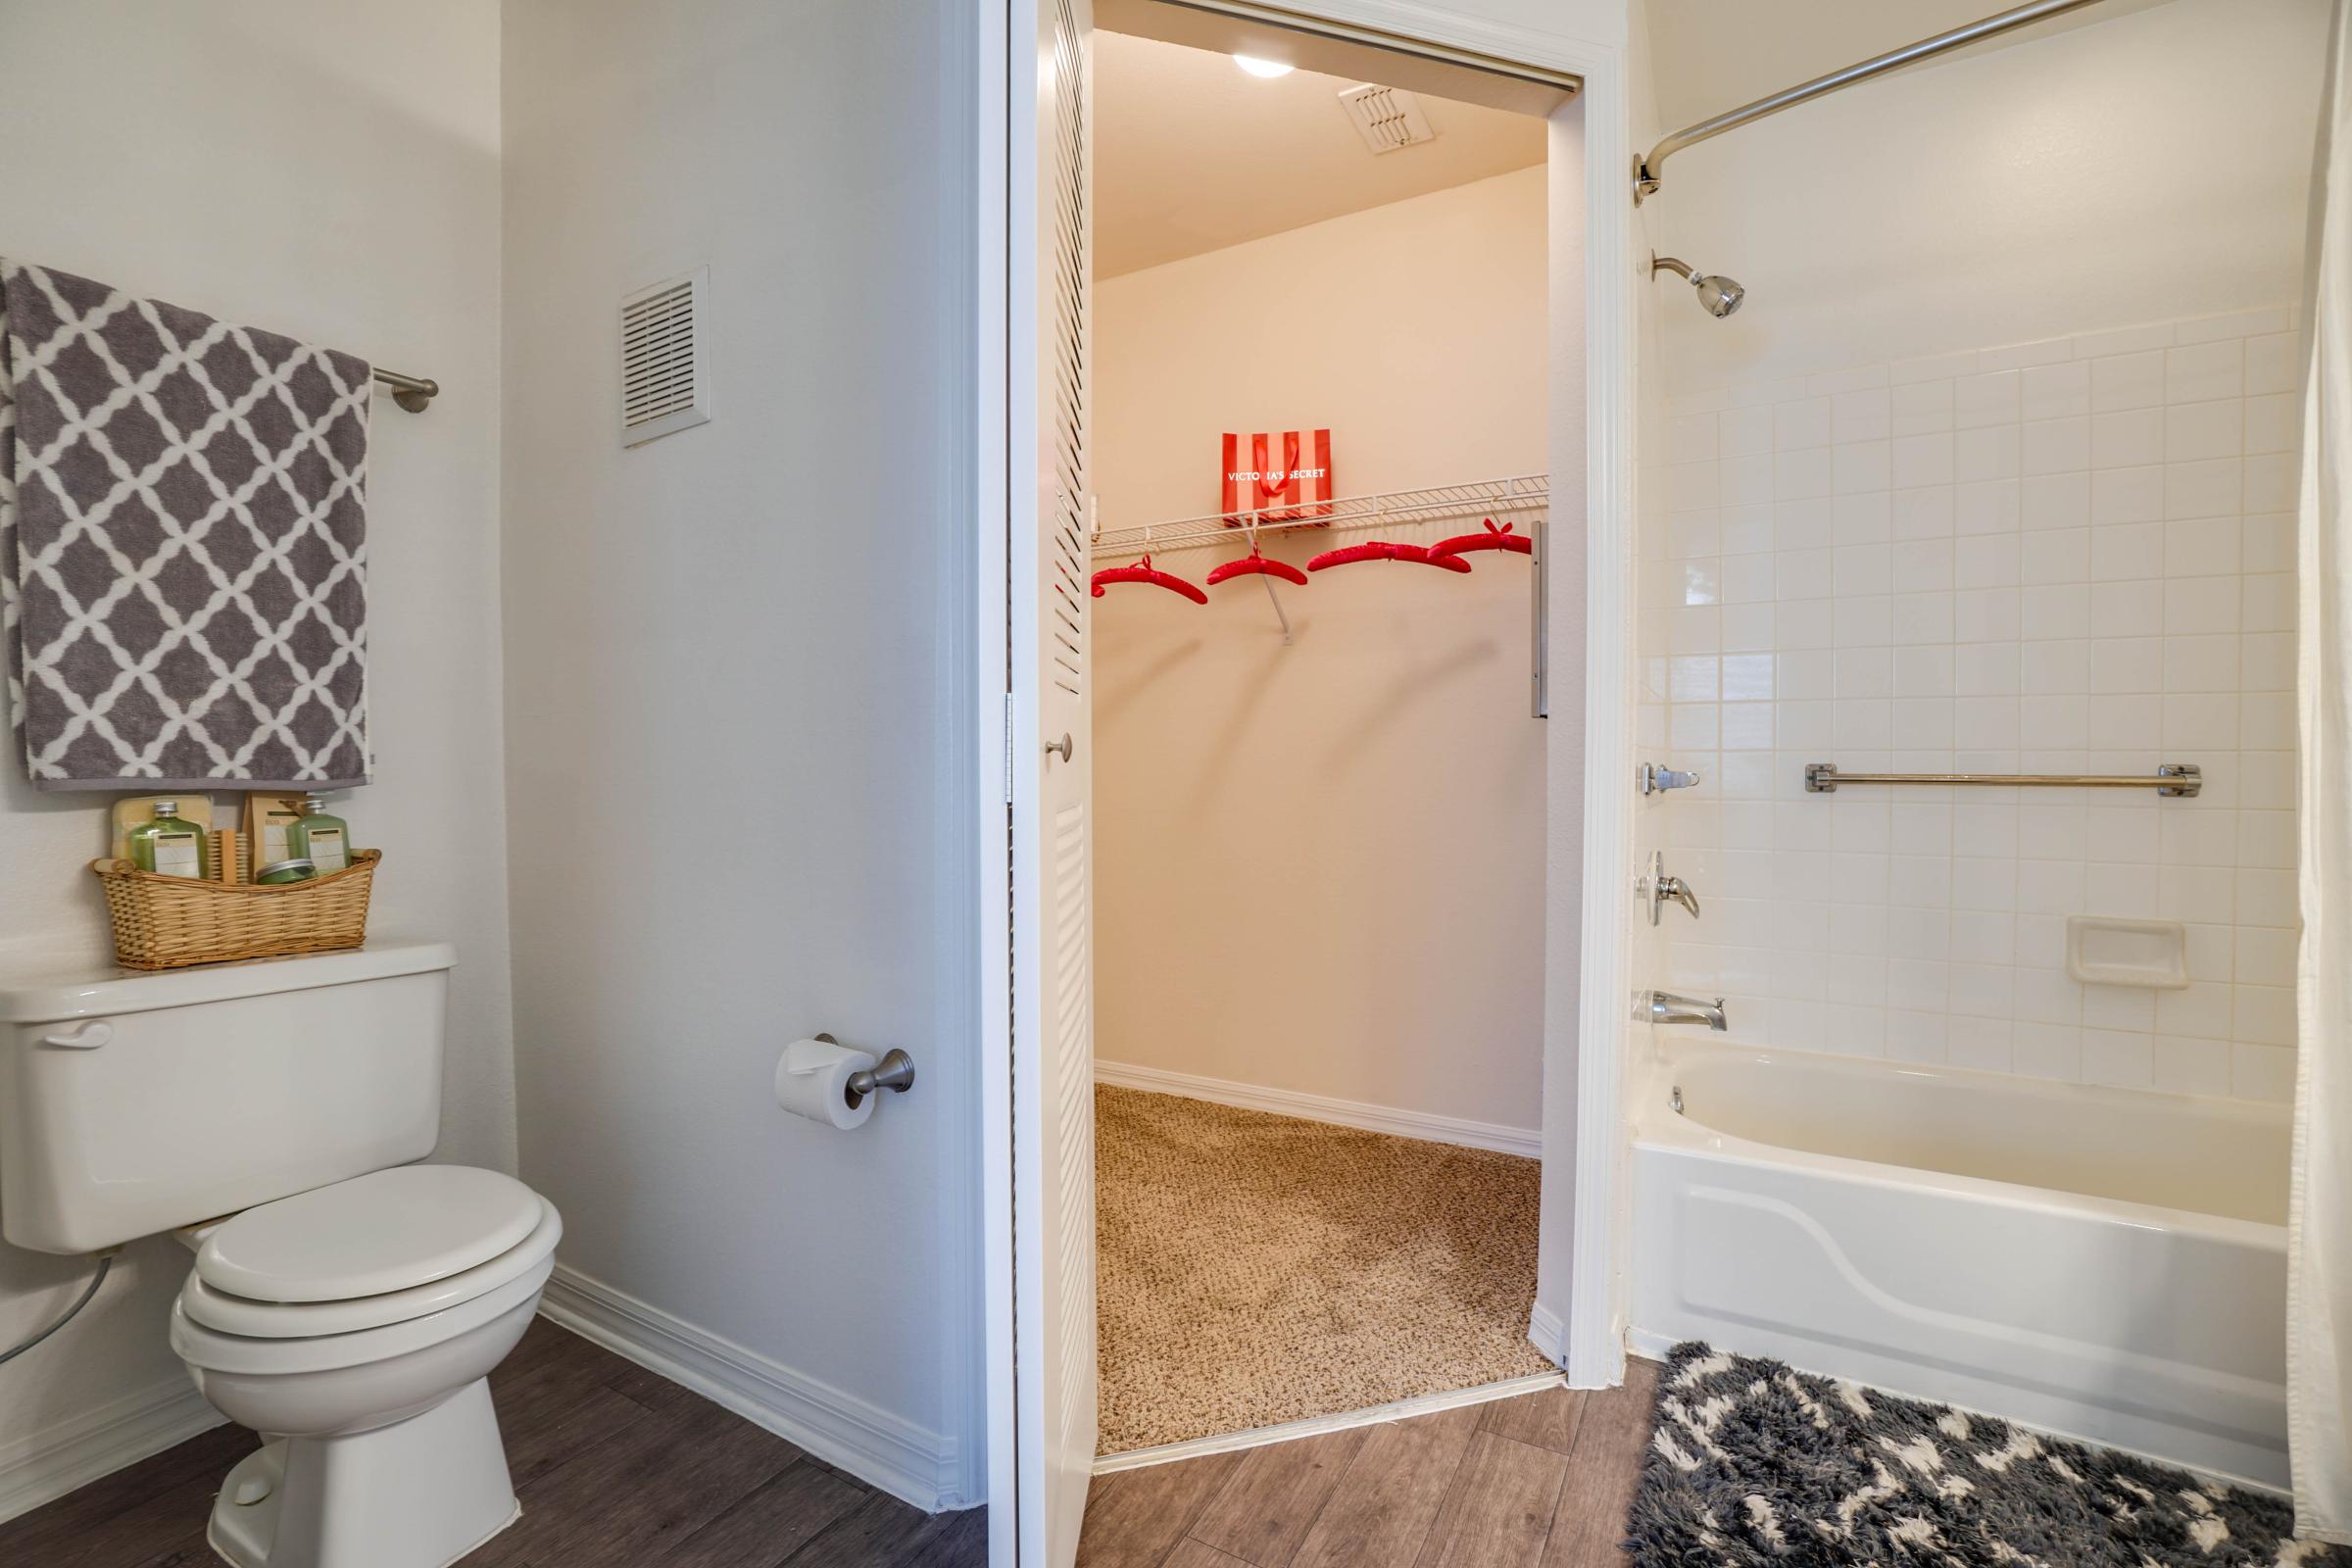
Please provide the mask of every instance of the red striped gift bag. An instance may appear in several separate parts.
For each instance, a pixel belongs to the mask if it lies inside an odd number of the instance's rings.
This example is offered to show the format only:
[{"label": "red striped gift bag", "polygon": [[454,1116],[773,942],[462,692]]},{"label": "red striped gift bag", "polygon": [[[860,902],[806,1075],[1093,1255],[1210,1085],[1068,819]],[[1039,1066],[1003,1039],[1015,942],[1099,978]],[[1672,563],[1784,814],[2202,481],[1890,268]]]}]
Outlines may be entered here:
[{"label": "red striped gift bag", "polygon": [[1230,526],[1243,526],[1249,513],[1261,513],[1261,520],[1285,522],[1329,515],[1334,495],[1330,429],[1223,435],[1223,512]]}]

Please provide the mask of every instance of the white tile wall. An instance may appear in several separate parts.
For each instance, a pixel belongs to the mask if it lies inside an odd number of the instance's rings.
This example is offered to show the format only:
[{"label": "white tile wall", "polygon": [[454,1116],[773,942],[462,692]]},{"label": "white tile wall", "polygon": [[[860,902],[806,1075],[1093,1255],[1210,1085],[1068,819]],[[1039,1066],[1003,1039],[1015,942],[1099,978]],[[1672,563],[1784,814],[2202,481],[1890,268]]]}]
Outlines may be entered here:
[{"label": "white tile wall", "polygon": [[[1640,830],[1703,896],[1703,920],[1667,910],[1656,983],[1728,995],[1737,1035],[1786,1046],[2198,1094],[2282,1100],[2292,1087],[2295,913],[2293,315],[2279,309],[1992,350],[1674,398],[1669,472],[1642,519],[1643,755],[1704,770],[1703,786],[1645,805]],[[2191,987],[2164,993],[2078,985],[2064,973],[2065,918],[2078,912],[2185,921]],[[1831,797],[1805,794],[1801,770],[1815,760],[1862,770],[2152,773],[2163,761],[2197,762],[2207,782],[2194,802],[2137,792],[1850,787]]]}]

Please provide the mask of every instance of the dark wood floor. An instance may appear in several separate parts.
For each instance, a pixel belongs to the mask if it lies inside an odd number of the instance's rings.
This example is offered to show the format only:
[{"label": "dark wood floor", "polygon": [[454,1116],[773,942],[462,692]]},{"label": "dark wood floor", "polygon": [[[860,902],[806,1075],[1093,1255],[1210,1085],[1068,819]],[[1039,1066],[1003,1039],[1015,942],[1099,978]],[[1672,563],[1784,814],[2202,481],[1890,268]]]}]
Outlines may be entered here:
[{"label": "dark wood floor", "polygon": [[[1633,1361],[1626,1388],[1589,1395],[1562,1390],[1107,1476],[1093,1484],[1079,1558],[1082,1568],[1612,1568],[1648,1430],[1655,1363]],[[985,1509],[932,1517],[865,1486],[705,1399],[542,1320],[491,1379],[523,1518],[464,1563],[468,1568],[977,1568],[988,1560]],[[216,1563],[203,1532],[221,1476],[256,1444],[251,1433],[222,1426],[0,1526],[0,1564],[65,1568],[192,1568]]]},{"label": "dark wood floor", "polygon": [[[542,1319],[491,1379],[523,1517],[465,1561],[465,1568],[979,1568],[987,1562],[986,1510],[932,1516],[870,1489],[735,1415]],[[203,1532],[220,1478],[256,1445],[251,1433],[222,1426],[0,1526],[0,1564],[46,1568],[218,1568]]]},{"label": "dark wood floor", "polygon": [[1648,1438],[1657,1363],[1636,1359],[1621,1389],[1587,1394],[1562,1389],[1272,1446],[1117,1473],[1095,1480],[1089,1498],[1079,1568],[1618,1568],[1624,1522]]}]

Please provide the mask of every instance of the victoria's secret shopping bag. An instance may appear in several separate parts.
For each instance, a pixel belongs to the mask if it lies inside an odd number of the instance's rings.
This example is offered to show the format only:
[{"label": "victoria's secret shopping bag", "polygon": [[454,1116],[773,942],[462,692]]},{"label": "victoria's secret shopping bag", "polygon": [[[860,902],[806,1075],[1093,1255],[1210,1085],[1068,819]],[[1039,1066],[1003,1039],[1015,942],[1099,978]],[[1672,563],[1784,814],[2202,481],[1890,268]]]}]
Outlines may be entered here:
[{"label": "victoria's secret shopping bag", "polygon": [[1248,434],[1223,434],[1223,512],[1230,526],[1244,526],[1249,513],[1260,514],[1258,521],[1283,522],[1329,515],[1334,496],[1331,456],[1330,429]]}]

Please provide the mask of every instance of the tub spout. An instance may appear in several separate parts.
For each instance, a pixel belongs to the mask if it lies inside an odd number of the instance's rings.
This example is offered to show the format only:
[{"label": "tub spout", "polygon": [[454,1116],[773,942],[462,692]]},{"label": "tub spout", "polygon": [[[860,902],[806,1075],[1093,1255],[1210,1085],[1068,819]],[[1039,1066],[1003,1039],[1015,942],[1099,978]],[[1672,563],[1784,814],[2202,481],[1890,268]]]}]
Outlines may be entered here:
[{"label": "tub spout", "polygon": [[1724,1032],[1729,1029],[1724,1008],[1725,998],[1719,997],[1710,1003],[1662,991],[1654,991],[1649,994],[1649,1018],[1655,1024],[1704,1024],[1713,1032]]}]

